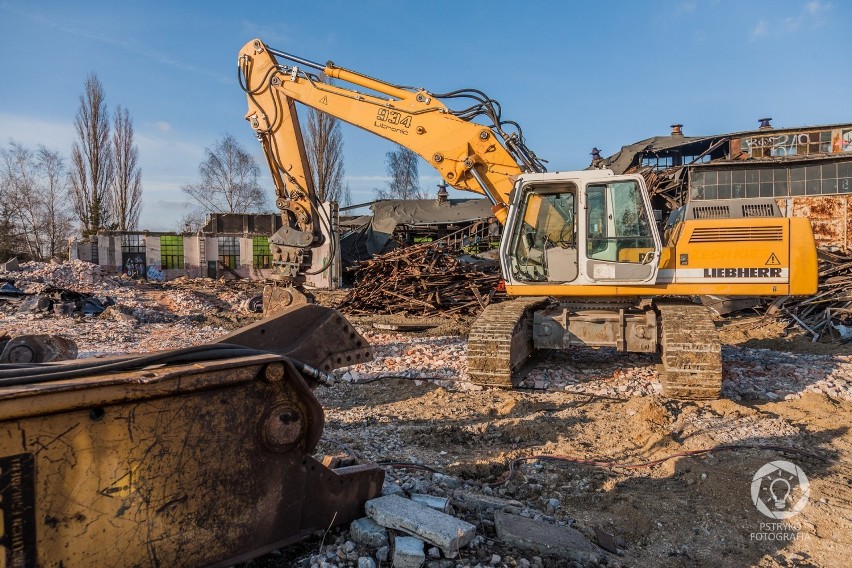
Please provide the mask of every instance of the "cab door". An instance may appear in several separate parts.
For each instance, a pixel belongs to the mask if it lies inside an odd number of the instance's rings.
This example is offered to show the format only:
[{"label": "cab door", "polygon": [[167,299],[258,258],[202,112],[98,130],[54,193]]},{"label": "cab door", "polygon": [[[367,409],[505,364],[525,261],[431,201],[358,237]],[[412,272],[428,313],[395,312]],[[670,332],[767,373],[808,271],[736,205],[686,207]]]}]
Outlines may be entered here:
[{"label": "cab door", "polygon": [[661,242],[653,220],[653,213],[643,179],[639,176],[610,177],[585,181],[581,195],[581,204],[583,209],[580,271],[587,283],[604,285],[653,283],[656,279],[661,251]]}]

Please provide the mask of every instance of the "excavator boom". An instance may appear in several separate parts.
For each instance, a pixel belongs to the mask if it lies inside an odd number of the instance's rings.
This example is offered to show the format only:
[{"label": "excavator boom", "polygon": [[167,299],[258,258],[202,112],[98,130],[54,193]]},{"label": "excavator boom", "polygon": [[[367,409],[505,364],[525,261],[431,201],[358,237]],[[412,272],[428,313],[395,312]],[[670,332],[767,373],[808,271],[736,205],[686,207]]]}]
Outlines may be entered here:
[{"label": "excavator boom", "polygon": [[[268,47],[258,39],[246,43],[239,55],[240,76],[249,101],[246,117],[261,141],[273,174],[280,200],[298,201],[291,194],[301,197],[307,187],[301,180],[309,178],[298,123],[291,111],[294,100],[397,143],[415,152],[434,167],[451,187],[486,195],[495,206],[495,215],[505,222],[506,209],[515,178],[523,172],[544,172],[543,164],[525,145],[519,132],[507,132],[504,128],[512,124],[500,119],[498,103],[475,91],[435,95],[424,90],[396,86],[328,63],[324,66]],[[442,102],[441,98],[473,97],[477,104],[463,111],[452,111]],[[483,126],[470,119],[484,115],[492,124]],[[342,84],[327,84],[317,72]],[[343,84],[373,91],[361,92],[345,88]],[[293,184],[294,190],[286,189],[286,182]]]}]

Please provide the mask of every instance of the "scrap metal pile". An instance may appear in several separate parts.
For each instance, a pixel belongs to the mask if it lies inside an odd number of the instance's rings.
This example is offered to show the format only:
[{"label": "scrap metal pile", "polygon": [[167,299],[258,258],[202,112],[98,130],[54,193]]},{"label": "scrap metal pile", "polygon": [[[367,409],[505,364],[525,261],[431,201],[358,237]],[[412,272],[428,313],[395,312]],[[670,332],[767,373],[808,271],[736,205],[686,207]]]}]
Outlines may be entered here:
[{"label": "scrap metal pile", "polygon": [[356,284],[338,308],[349,314],[396,314],[405,312],[414,315],[431,315],[440,314],[455,317],[477,313],[486,306],[505,297],[504,293],[497,291],[501,278],[497,263],[465,262],[456,254],[437,244],[427,243],[395,250],[361,263],[356,272]]},{"label": "scrap metal pile", "polygon": [[782,297],[771,305],[767,313],[786,317],[813,336],[814,341],[824,337],[846,341],[852,341],[852,253],[846,253],[819,249],[819,281],[818,290],[815,295],[804,298]]}]

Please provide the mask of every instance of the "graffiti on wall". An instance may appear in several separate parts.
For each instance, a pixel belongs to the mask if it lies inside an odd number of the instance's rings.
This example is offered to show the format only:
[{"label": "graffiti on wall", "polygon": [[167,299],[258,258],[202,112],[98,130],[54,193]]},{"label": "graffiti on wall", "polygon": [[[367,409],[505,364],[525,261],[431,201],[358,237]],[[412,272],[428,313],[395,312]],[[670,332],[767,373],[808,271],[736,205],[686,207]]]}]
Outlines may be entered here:
[{"label": "graffiti on wall", "polygon": [[852,153],[852,128],[835,131],[832,140],[832,151],[836,153]]},{"label": "graffiti on wall", "polygon": [[152,281],[161,282],[165,280],[164,274],[162,271],[161,262],[158,261],[154,264],[148,266],[146,274],[146,279]]},{"label": "graffiti on wall", "polygon": [[833,143],[831,130],[820,131],[784,133],[761,135],[741,139],[741,148],[755,158],[774,157],[782,157],[823,153],[832,153]]},{"label": "graffiti on wall", "polygon": [[146,265],[145,260],[145,255],[129,253],[125,253],[123,258],[122,273],[132,278],[141,278],[145,276],[145,269]]}]

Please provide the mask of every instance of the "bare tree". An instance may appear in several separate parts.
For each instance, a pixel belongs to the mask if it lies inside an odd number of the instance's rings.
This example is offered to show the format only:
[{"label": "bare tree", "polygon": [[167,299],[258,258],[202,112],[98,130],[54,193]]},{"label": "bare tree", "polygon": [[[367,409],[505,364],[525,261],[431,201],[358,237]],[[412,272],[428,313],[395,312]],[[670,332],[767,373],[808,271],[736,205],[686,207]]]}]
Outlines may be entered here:
[{"label": "bare tree", "polygon": [[8,192],[2,177],[0,175],[0,259],[7,259],[15,255],[18,250],[13,217],[13,209],[10,202],[6,198]]},{"label": "bare tree", "polygon": [[404,147],[400,146],[398,150],[386,153],[387,174],[391,179],[387,183],[387,187],[383,189],[374,189],[377,199],[424,199],[426,195],[419,185],[418,158],[416,153]]},{"label": "bare tree", "polygon": [[232,135],[226,134],[211,147],[206,149],[206,158],[198,165],[201,182],[182,186],[182,190],[202,207],[208,211],[217,212],[247,212],[263,210],[267,205],[266,196],[257,181],[259,168],[255,160]]},{"label": "bare tree", "polygon": [[346,207],[353,205],[352,200],[352,196],[350,186],[348,182],[347,182],[344,188],[343,193],[340,199],[340,204]]},{"label": "bare tree", "polygon": [[343,153],[343,141],[338,119],[326,113],[313,109],[308,109],[308,130],[306,138],[306,150],[317,198],[320,202],[329,201],[339,202],[343,196],[343,178],[344,174]]},{"label": "bare tree", "polygon": [[80,96],[80,105],[74,122],[78,140],[72,146],[72,165],[70,175],[72,204],[85,234],[92,234],[109,224],[108,194],[113,174],[113,159],[109,139],[109,119],[104,90],[96,75],[92,72],[86,80],[84,94]]},{"label": "bare tree", "polygon": [[14,164],[9,155],[10,150],[2,149],[0,153],[2,159],[0,173],[0,260],[4,260],[16,255],[20,247],[17,236],[14,207],[15,195],[15,178],[11,175],[14,170],[10,165]]},{"label": "bare tree", "polygon": [[63,156],[57,151],[48,149],[40,144],[36,152],[36,170],[39,175],[38,187],[42,198],[42,219],[41,224],[45,235],[46,247],[45,254],[49,257],[57,256],[62,257],[66,255],[68,247],[68,240],[73,230],[73,217],[67,207],[65,199],[68,190],[67,185],[67,178]]},{"label": "bare tree", "polygon": [[133,143],[134,133],[133,121],[127,109],[119,105],[116,109],[113,123],[112,150],[114,161],[114,174],[110,190],[109,200],[110,209],[115,220],[115,226],[120,231],[128,231],[137,228],[141,210],[141,199],[142,193],[141,170],[138,164],[138,147]]},{"label": "bare tree", "polygon": [[7,189],[8,193],[7,199],[12,203],[12,213],[18,250],[24,250],[28,257],[37,260],[42,260],[43,244],[41,240],[41,234],[37,229],[38,222],[37,218],[40,207],[40,198],[36,185],[36,174],[34,166],[34,159],[32,151],[17,142],[10,141],[9,148],[2,151],[4,185]]},{"label": "bare tree", "polygon": [[10,230],[11,248],[35,260],[42,260],[51,256],[62,255],[67,251],[67,240],[71,232],[72,219],[64,205],[67,189],[63,159],[59,153],[41,146],[35,152],[18,143],[11,141],[8,149],[2,150],[2,171],[3,201],[8,205],[6,223],[0,225]]}]

